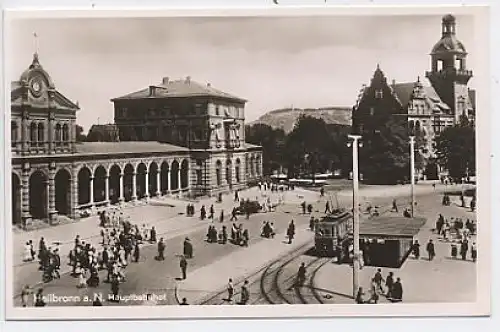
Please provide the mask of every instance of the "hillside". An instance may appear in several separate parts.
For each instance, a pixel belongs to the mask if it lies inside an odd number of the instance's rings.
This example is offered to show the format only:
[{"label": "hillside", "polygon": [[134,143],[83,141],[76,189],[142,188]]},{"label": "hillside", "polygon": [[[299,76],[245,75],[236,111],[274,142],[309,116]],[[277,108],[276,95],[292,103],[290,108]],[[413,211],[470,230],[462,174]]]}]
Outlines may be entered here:
[{"label": "hillside", "polygon": [[310,116],[323,119],[328,124],[335,124],[345,126],[351,126],[352,114],[352,108],[348,107],[322,107],[324,108],[309,109],[289,108],[274,110],[263,115],[258,119],[248,124],[251,125],[260,123],[262,124],[266,124],[274,128],[282,128],[287,133],[292,131],[296,122],[301,115]]}]

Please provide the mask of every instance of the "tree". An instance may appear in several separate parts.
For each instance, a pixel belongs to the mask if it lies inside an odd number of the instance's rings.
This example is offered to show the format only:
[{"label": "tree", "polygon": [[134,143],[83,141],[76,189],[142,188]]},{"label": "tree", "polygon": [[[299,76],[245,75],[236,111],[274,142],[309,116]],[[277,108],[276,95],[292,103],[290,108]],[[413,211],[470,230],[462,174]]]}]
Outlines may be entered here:
[{"label": "tree", "polygon": [[466,120],[462,118],[459,124],[453,127],[446,128],[436,139],[436,151],[438,163],[443,167],[448,170],[449,174],[453,179],[458,180],[470,174],[474,174],[476,169],[475,132],[475,127]]},{"label": "tree", "polygon": [[78,125],[77,124],[75,129],[76,131],[76,140],[77,142],[81,142],[86,141],[86,135],[84,134],[83,133],[84,130],[82,126]]},{"label": "tree", "polygon": [[342,131],[346,131],[348,127],[331,126],[326,124],[324,120],[308,116],[301,116],[295,126],[293,130],[287,137],[285,145],[285,153],[284,157],[288,170],[290,176],[295,176],[301,174],[313,175],[315,173],[333,169],[335,165],[340,166],[340,162],[345,152],[345,135]]},{"label": "tree", "polygon": [[281,129],[273,129],[271,126],[263,124],[256,124],[245,127],[245,136],[248,143],[259,145],[263,147],[263,170],[264,174],[270,174],[274,171],[279,169],[283,164],[283,152],[285,137],[285,132]]},{"label": "tree", "polygon": [[359,156],[360,171],[367,182],[378,184],[393,184],[399,181],[408,179],[410,174],[409,137],[407,128],[404,121],[392,118],[377,129],[362,132],[363,147],[359,151]]}]

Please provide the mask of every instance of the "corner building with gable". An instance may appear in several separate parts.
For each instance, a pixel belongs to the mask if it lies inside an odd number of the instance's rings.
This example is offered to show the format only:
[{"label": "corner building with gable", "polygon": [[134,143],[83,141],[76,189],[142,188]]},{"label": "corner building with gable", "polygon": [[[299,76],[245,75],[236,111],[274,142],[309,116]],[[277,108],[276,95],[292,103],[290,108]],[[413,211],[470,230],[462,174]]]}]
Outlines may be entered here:
[{"label": "corner building with gable", "polygon": [[81,107],[67,98],[57,89],[49,74],[45,71],[35,53],[31,64],[11,86],[12,218],[15,225],[28,226],[33,221],[59,223],[61,218],[77,219],[85,213],[92,213],[100,208],[116,204],[134,204],[151,199],[159,199],[163,196],[188,196],[213,195],[246,188],[259,180],[262,175],[262,148],[244,142],[244,110],[245,100],[188,79],[176,81],[163,80],[161,84],[112,100],[115,108],[115,125],[119,139],[114,142],[76,142],[76,119]]},{"label": "corner building with gable", "polygon": [[421,175],[429,179],[437,179],[441,171],[435,160],[435,138],[447,127],[453,126],[459,123],[461,117],[465,116],[470,122],[474,122],[476,113],[475,102],[476,96],[475,91],[467,86],[474,73],[467,68],[467,52],[463,44],[456,37],[456,18],[451,15],[447,15],[442,18],[441,39],[435,44],[430,53],[431,61],[431,69],[424,74],[430,84],[426,86],[419,76],[415,82],[397,83],[393,80],[390,84],[378,65],[369,85],[364,85],[359,94],[358,99],[353,109],[353,129],[361,134],[367,130],[374,130],[390,117],[396,117],[407,125],[410,133],[420,137],[422,143],[418,147],[425,160],[425,168]]}]

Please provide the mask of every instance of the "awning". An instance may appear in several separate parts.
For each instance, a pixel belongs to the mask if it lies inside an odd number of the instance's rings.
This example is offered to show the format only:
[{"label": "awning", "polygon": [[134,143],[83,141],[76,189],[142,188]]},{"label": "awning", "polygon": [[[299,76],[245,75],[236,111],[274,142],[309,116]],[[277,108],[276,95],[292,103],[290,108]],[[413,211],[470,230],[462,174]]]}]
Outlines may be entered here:
[{"label": "awning", "polygon": [[406,238],[415,236],[420,230],[427,220],[426,218],[418,217],[413,218],[399,217],[389,217],[381,216],[360,221],[360,237],[389,238]]}]

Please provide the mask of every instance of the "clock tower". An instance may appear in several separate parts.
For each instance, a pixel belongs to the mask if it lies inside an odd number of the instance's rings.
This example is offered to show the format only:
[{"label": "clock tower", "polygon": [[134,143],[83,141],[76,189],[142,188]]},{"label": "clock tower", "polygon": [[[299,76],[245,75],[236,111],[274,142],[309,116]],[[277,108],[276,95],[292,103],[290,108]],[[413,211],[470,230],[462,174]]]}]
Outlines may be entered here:
[{"label": "clock tower", "polygon": [[440,97],[450,108],[457,123],[462,115],[469,117],[472,116],[473,108],[469,96],[469,90],[467,84],[473,75],[472,71],[467,69],[466,60],[467,56],[467,52],[464,46],[456,37],[456,18],[451,15],[447,15],[442,18],[442,38],[436,43],[431,52],[431,70],[425,74]]}]

